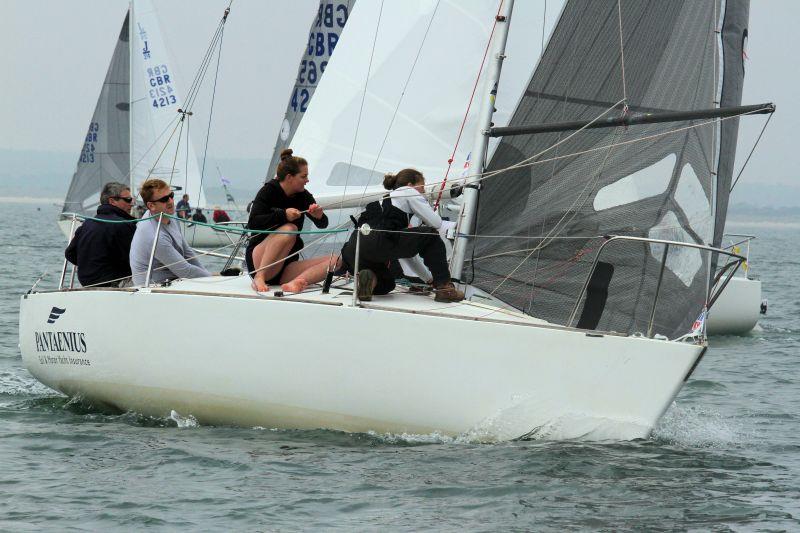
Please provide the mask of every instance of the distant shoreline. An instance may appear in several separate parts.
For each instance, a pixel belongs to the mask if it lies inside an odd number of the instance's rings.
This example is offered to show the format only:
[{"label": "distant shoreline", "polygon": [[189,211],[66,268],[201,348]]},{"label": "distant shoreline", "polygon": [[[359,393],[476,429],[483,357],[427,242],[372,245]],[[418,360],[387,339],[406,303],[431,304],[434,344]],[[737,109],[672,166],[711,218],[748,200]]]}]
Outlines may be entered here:
[{"label": "distant shoreline", "polygon": [[55,198],[39,197],[23,196],[19,197],[9,196],[0,196],[0,203],[34,204],[44,205],[61,206],[63,203],[63,198]]},{"label": "distant shoreline", "polygon": [[726,230],[730,227],[743,226],[758,228],[800,228],[800,222],[796,219],[780,220],[764,217],[764,219],[757,220],[749,219],[728,219],[726,222]]}]

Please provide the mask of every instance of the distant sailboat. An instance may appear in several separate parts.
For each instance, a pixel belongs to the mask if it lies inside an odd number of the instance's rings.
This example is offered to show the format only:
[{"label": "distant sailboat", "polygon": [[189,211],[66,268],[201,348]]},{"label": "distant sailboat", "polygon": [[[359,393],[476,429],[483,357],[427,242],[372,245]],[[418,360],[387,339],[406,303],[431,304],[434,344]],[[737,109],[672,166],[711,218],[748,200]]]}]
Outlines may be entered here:
[{"label": "distant sailboat", "polygon": [[728,241],[726,248],[738,253],[742,253],[748,259],[743,265],[741,274],[736,274],[729,271],[719,272],[717,284],[727,283],[727,286],[709,313],[707,326],[709,335],[740,335],[749,333],[756,327],[761,316],[767,312],[767,302],[762,299],[762,281],[752,274],[752,265],[750,259],[751,241],[757,237],[752,235],[738,234],[724,234]]},{"label": "distant sailboat", "polygon": [[[207,203],[196,154],[186,131],[175,134],[180,116],[178,112],[184,104],[177,86],[172,63],[168,55],[156,11],[150,0],[137,0],[131,3],[122,26],[71,183],[64,201],[60,226],[67,236],[72,222],[66,215],[70,213],[93,216],[102,186],[109,181],[128,183],[134,196],[143,182],[150,177],[164,179],[182,194],[187,193],[193,206],[207,208]],[[213,230],[204,228],[199,235],[186,234],[197,245],[210,237],[212,243],[230,242],[224,235],[215,236]]]}]

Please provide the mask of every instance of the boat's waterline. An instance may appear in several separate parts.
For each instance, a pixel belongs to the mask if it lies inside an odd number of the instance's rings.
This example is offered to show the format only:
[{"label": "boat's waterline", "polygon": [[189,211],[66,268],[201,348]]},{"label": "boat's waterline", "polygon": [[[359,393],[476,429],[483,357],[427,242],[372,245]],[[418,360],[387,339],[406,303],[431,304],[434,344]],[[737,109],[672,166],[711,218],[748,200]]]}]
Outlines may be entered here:
[{"label": "boat's waterline", "polygon": [[[427,297],[404,295],[386,298],[382,308],[350,307],[347,292],[313,293],[293,302],[290,298],[265,299],[237,293],[199,293],[198,287],[212,288],[214,280],[180,283],[167,290],[87,290],[30,294],[22,298],[20,313],[20,346],[25,364],[35,377],[54,389],[153,416],[167,416],[173,409],[202,423],[306,429],[319,428],[363,432],[459,435],[474,434],[485,440],[504,440],[523,436],[569,438],[598,434],[593,428],[603,426],[603,438],[645,438],[677,394],[703,350],[704,346],[547,327],[541,322],[495,309],[491,321],[479,318],[487,313],[487,306],[437,304]],[[417,302],[415,313],[390,308],[402,300]],[[48,324],[53,307],[66,310]]]}]

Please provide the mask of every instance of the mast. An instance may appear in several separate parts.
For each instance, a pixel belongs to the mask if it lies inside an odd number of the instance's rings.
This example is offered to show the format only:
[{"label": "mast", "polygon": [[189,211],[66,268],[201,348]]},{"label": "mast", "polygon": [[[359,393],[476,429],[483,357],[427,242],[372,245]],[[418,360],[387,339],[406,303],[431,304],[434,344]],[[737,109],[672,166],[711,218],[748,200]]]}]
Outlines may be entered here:
[{"label": "mast", "polygon": [[492,44],[494,48],[492,61],[484,85],[484,96],[478,118],[479,123],[475,135],[471,158],[475,163],[474,170],[464,184],[464,200],[457,227],[457,237],[454,243],[451,265],[451,276],[456,279],[461,279],[463,270],[465,256],[469,241],[468,236],[474,232],[481,175],[484,169],[489,140],[489,130],[492,124],[496,95],[503,62],[514,0],[504,0],[503,13],[497,16],[496,23],[496,31]]},{"label": "mast", "polygon": [[134,155],[133,146],[133,123],[134,119],[133,106],[133,52],[134,48],[131,36],[135,22],[134,17],[134,6],[133,0],[129,0],[129,7],[128,42],[129,71],[128,72],[128,84],[129,134],[128,148],[129,158],[128,172],[130,191],[133,198],[135,199],[138,193],[134,188],[134,174],[133,159]]}]

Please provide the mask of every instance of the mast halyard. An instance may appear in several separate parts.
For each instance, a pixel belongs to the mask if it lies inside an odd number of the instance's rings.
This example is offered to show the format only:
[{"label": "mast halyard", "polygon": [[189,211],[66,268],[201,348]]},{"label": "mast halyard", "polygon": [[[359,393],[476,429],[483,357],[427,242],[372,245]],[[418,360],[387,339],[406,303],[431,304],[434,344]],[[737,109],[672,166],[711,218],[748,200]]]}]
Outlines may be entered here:
[{"label": "mast halyard", "polygon": [[479,122],[474,139],[471,160],[475,162],[474,170],[464,184],[464,194],[463,206],[459,217],[450,268],[452,277],[456,279],[462,279],[463,268],[467,248],[470,241],[469,236],[474,232],[477,209],[480,177],[484,169],[489,140],[488,132],[491,127],[493,114],[495,110],[495,102],[505,51],[509,27],[514,4],[514,0],[504,0],[505,5],[502,14],[497,16],[496,22],[497,26],[496,31],[492,44],[494,48],[493,57],[484,85],[484,96],[478,118]]}]

